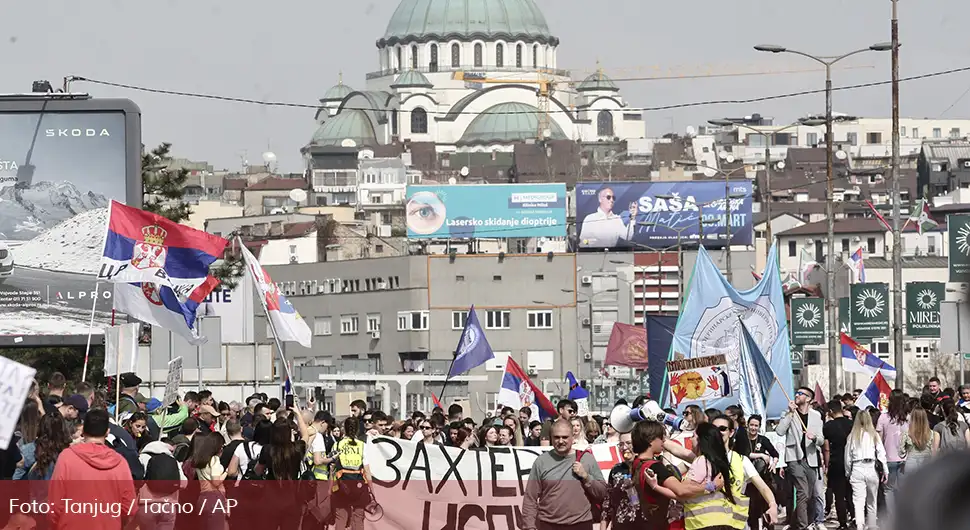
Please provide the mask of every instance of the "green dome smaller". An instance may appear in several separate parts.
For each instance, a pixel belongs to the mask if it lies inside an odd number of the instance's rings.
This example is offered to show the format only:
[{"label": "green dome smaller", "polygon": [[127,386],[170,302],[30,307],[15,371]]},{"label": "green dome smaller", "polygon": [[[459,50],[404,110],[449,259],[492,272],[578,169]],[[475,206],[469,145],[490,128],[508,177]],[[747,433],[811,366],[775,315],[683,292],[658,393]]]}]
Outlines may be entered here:
[{"label": "green dome smaller", "polygon": [[354,91],[351,87],[340,82],[329,89],[321,100],[321,102],[334,101],[342,100]]},{"label": "green dome smaller", "polygon": [[433,85],[424,74],[414,70],[409,70],[399,76],[396,81],[389,87],[393,89],[404,88],[433,88]]},{"label": "green dome smaller", "polygon": [[364,111],[358,110],[344,110],[320,126],[314,134],[309,145],[319,146],[340,147],[343,141],[349,139],[354,141],[359,146],[374,146],[378,144],[374,127]]},{"label": "green dome smaller", "polygon": [[615,83],[606,75],[600,71],[587,77],[578,85],[576,90],[581,92],[588,91],[603,91],[618,92],[619,89]]},{"label": "green dome smaller", "polygon": [[[517,102],[509,102],[495,105],[484,111],[472,120],[459,141],[458,144],[479,144],[512,143],[525,141],[529,139],[536,139],[539,127],[539,109],[534,106]],[[564,132],[555,121],[550,120],[549,125],[551,135],[549,140],[564,140],[568,139]]]}]

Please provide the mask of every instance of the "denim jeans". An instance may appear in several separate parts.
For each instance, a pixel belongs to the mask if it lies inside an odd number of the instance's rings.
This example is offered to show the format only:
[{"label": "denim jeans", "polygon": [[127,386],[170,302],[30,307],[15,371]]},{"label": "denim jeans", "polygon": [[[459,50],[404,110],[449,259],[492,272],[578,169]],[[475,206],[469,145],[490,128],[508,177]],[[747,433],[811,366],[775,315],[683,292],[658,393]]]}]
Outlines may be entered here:
[{"label": "denim jeans", "polygon": [[899,462],[888,462],[887,479],[885,486],[886,505],[887,515],[891,514],[894,509],[893,503],[894,501],[894,493],[897,488],[900,481],[905,472],[905,461]]}]

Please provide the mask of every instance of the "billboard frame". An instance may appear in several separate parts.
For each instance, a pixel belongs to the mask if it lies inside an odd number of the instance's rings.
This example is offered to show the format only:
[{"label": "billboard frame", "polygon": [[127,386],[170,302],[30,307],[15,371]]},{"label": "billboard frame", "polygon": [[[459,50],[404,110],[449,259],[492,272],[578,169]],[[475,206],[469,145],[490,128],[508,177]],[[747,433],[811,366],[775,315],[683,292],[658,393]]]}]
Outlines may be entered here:
[{"label": "billboard frame", "polygon": [[[143,184],[141,172],[141,160],[143,149],[141,134],[141,110],[133,100],[122,98],[92,98],[89,94],[67,93],[34,93],[29,94],[0,94],[0,117],[12,114],[28,114],[61,113],[73,114],[94,113],[101,114],[115,112],[123,112],[125,125],[126,178],[125,203],[140,209],[143,205]],[[26,335],[0,335],[0,347],[82,346],[86,344],[88,335],[67,334],[63,335]]]}]

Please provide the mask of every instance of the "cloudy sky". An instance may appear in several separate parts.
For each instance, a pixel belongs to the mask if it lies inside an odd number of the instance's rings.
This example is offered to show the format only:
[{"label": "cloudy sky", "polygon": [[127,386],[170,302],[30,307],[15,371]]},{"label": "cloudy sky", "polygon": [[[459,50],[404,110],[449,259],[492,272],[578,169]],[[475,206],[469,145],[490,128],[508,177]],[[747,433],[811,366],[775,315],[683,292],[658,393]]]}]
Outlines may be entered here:
[{"label": "cloudy sky", "polygon": [[[56,2],[29,0],[5,0],[0,45],[3,69],[0,92],[29,91],[31,80],[48,79],[57,87],[64,76],[72,75],[155,88],[314,105],[343,70],[345,82],[358,89],[366,72],[378,69],[375,41],[382,36],[398,0],[288,0],[281,2],[242,0],[227,2],[189,0]],[[616,78],[745,73],[812,69],[814,64],[795,56],[775,56],[752,51],[754,43],[775,43],[819,55],[835,55],[889,39],[890,0],[815,0],[808,2],[767,0],[670,2],[635,0],[539,0],[553,33],[560,37],[559,66],[577,71],[593,71],[597,60]],[[173,142],[177,155],[210,162],[218,168],[239,168],[243,156],[256,164],[268,146],[278,155],[283,171],[300,170],[299,149],[314,131],[313,111],[192,99],[78,83],[72,88],[102,97],[130,97],[142,108],[145,143]],[[900,1],[902,77],[970,66],[970,44],[962,23],[970,17],[970,3],[953,0]],[[820,71],[787,74],[621,82],[623,94],[633,107],[653,107],[718,99],[744,99],[812,89],[823,85],[824,75]],[[649,135],[678,132],[711,118],[759,113],[784,121],[824,110],[821,94],[760,103],[649,111],[645,118]],[[902,116],[970,118],[970,72],[905,83],[902,87]],[[890,116],[890,92],[888,86],[836,93],[835,111],[875,117]],[[871,53],[852,58],[833,74],[835,86],[886,80],[890,75],[890,55]]]}]

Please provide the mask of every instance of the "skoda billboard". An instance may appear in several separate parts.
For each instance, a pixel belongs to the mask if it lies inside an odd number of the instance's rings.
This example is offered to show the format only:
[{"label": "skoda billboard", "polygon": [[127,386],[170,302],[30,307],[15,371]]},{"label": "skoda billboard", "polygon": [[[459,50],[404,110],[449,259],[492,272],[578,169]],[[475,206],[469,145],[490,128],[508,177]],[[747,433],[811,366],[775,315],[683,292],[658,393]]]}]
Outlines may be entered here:
[{"label": "skoda billboard", "polygon": [[95,283],[106,228],[107,208],[111,199],[138,207],[142,205],[140,111],[134,103],[125,99],[100,99],[56,94],[0,95],[0,346],[59,345],[85,344],[94,310],[94,335],[103,335],[103,327],[112,323],[111,285]]}]

